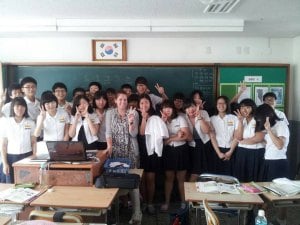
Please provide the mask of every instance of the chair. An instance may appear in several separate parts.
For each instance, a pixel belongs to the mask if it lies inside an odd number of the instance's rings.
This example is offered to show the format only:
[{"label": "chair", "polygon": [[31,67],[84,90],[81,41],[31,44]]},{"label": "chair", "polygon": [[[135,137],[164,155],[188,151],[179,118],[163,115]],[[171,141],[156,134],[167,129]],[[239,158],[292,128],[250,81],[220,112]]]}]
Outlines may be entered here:
[{"label": "chair", "polygon": [[203,199],[203,205],[206,219],[207,225],[220,225],[219,219],[218,218],[214,212],[213,212],[211,208],[208,204],[208,202],[206,198],[204,201]]},{"label": "chair", "polygon": [[82,223],[83,221],[82,217],[80,215],[76,214],[59,212],[51,211],[46,211],[34,210],[30,212],[29,216],[29,220],[44,220],[56,222],[76,223]]}]

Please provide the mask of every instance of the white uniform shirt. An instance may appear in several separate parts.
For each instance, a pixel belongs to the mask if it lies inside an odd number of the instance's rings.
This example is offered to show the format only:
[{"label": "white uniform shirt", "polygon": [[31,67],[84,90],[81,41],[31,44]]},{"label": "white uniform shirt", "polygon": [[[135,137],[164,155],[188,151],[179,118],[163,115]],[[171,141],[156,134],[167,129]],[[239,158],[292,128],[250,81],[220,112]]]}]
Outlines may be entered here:
[{"label": "white uniform shirt", "polygon": [[230,148],[234,135],[234,131],[237,129],[238,125],[238,120],[236,116],[231,114],[226,114],[222,119],[219,115],[215,115],[211,117],[211,124],[214,130],[216,135],[216,139],[219,147],[224,148]]},{"label": "white uniform shirt", "polygon": [[10,115],[11,102],[9,102],[5,104],[2,108],[2,113],[3,113],[5,117],[9,117]]},{"label": "white uniform shirt", "polygon": [[287,157],[286,155],[288,143],[289,143],[289,135],[290,137],[289,129],[285,122],[283,121],[277,121],[275,125],[272,127],[271,128],[272,133],[276,135],[274,136],[280,137],[284,137],[284,143],[283,148],[279,150],[274,144],[270,137],[270,136],[267,132],[265,136],[266,146],[265,155],[265,159],[269,160],[280,159],[286,159]]},{"label": "white uniform shirt", "polygon": [[70,107],[72,107],[72,103],[67,101],[66,100],[64,105],[59,105],[59,103],[57,108],[60,110],[66,111],[67,112],[65,108],[66,106],[67,108],[69,104]]},{"label": "white uniform shirt", "polygon": [[26,96],[24,98],[27,104],[28,110],[28,114],[30,118],[34,121],[36,121],[37,118],[40,113],[40,103],[35,97],[35,102],[30,101]]},{"label": "white uniform shirt", "polygon": [[[195,119],[195,128],[199,136],[204,144],[208,142],[210,139],[210,138],[209,134],[206,134],[202,132],[200,124],[202,122],[196,116]],[[204,121],[210,123],[210,118],[206,110],[200,110],[200,115]],[[187,118],[189,128],[191,132],[192,134],[193,132],[193,126],[189,119]],[[195,147],[196,145],[195,141],[190,141],[189,144],[190,146]]]},{"label": "white uniform shirt", "polygon": [[149,96],[151,100],[153,108],[156,109],[156,105],[162,103],[162,98],[158,96],[151,93],[150,92]]},{"label": "white uniform shirt", "polygon": [[[249,123],[248,124],[246,119],[243,120],[243,139],[245,139],[253,137],[255,134],[256,121],[253,117]],[[241,147],[251,149],[256,149],[263,148],[265,147],[263,143],[259,143],[251,145],[245,144],[243,144],[239,143],[238,146]]]},{"label": "white uniform shirt", "polygon": [[[178,131],[182,128],[188,128],[188,126],[187,122],[185,118],[179,115],[175,118],[169,123],[167,123],[167,127],[169,132],[169,136],[177,135]],[[186,143],[186,141],[173,141],[168,144],[168,145],[176,147],[176,146],[180,146]]]},{"label": "white uniform shirt", "polygon": [[63,110],[57,110],[57,112],[55,116],[51,117],[47,111],[46,113],[46,117],[43,123],[43,140],[46,141],[62,141],[64,137],[64,135],[65,125],[70,123],[70,119],[68,114]]},{"label": "white uniform shirt", "polygon": [[28,118],[24,118],[20,123],[16,123],[14,117],[10,117],[5,119],[4,125],[5,129],[3,131],[3,137],[8,139],[7,152],[9,154],[23,154],[32,151],[31,140],[31,135],[32,137],[35,129],[35,122]]},{"label": "white uniform shirt", "polygon": [[289,123],[285,114],[285,113],[276,109],[274,109],[275,112],[278,117],[283,120],[283,122],[287,123],[285,124],[288,125],[289,125]]},{"label": "white uniform shirt", "polygon": [[[82,125],[84,126],[84,130],[86,138],[88,144],[90,144],[98,140],[98,138],[96,135],[92,135],[87,122],[86,119],[82,120],[82,118],[79,118],[77,123],[76,126],[76,131],[75,135],[72,139],[72,141],[78,141],[78,137],[79,131]],[[98,116],[94,113],[90,114],[89,113],[89,117],[93,124],[99,124],[99,120]],[[75,120],[75,117],[73,116],[71,116],[71,124],[74,124]]]}]

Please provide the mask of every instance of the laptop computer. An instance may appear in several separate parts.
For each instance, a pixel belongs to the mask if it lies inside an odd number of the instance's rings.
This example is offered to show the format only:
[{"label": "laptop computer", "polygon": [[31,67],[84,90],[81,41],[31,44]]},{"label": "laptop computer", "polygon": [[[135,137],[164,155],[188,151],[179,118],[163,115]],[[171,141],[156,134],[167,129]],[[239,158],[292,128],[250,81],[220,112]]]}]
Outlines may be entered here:
[{"label": "laptop computer", "polygon": [[72,162],[81,161],[87,161],[86,152],[83,143],[79,141],[46,141],[47,148],[49,153],[49,161],[68,161]]}]

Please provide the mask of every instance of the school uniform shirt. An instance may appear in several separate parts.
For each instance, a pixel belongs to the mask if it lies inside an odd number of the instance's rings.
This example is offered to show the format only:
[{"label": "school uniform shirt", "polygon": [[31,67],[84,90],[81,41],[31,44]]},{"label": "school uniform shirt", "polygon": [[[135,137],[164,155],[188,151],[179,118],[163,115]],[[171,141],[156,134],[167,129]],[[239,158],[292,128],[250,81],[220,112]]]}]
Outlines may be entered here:
[{"label": "school uniform shirt", "polygon": [[162,156],[163,146],[163,139],[168,138],[169,136],[168,129],[166,125],[163,120],[159,117],[155,115],[152,115],[147,121],[145,128],[145,133],[146,145],[148,156],[153,155],[155,152],[159,158],[160,157]]},{"label": "school uniform shirt", "polygon": [[[98,140],[98,138],[96,135],[92,135],[91,133],[87,122],[85,118],[83,121],[81,117],[80,117],[76,125],[76,131],[75,135],[72,139],[72,141],[78,141],[78,137],[79,131],[82,125],[83,125],[84,129],[84,131],[86,138],[88,144],[90,144]],[[89,113],[89,117],[93,124],[99,124],[99,120],[98,116],[94,113],[90,114]],[[71,123],[69,124],[74,124],[75,121],[75,117],[73,115],[71,118]]]},{"label": "school uniform shirt", "polygon": [[[185,118],[179,115],[177,117],[173,119],[169,124],[167,121],[167,127],[169,132],[169,136],[177,135],[178,131],[182,128],[188,128],[188,126],[187,122]],[[167,145],[175,147],[183,145],[187,142],[185,141],[172,141]]]},{"label": "school uniform shirt", "polygon": [[[245,139],[253,137],[255,134],[256,121],[253,117],[249,123],[248,124],[246,119],[243,120],[243,139]],[[263,148],[266,146],[262,143],[257,143],[252,145],[244,144],[239,143],[238,146],[241,147],[251,149],[256,149]]]},{"label": "school uniform shirt", "polygon": [[285,114],[285,113],[277,109],[274,109],[275,112],[278,117],[283,120],[286,124],[287,125],[289,125],[289,123]]},{"label": "school uniform shirt", "polygon": [[72,103],[67,101],[66,100],[64,105],[59,105],[59,103],[57,108],[60,110],[66,111],[65,108],[65,106],[66,108],[69,104],[71,108],[72,107]]},{"label": "school uniform shirt", "polygon": [[10,117],[5,119],[4,125],[5,129],[3,129],[3,138],[7,138],[8,142],[7,149],[7,154],[17,154],[15,155],[27,153],[32,151],[31,140],[31,135],[32,137],[35,129],[35,122],[28,118],[24,118],[20,123],[17,123],[14,118],[15,117]]},{"label": "school uniform shirt", "polygon": [[[210,138],[209,134],[207,134],[203,133],[200,126],[201,120],[199,120],[196,116],[195,119],[195,129],[197,132],[199,136],[204,144],[207,143],[210,139]],[[200,110],[200,115],[204,121],[210,123],[210,118],[206,110]],[[191,133],[193,133],[193,126],[189,119],[186,116],[186,119],[188,123],[189,128]],[[196,145],[195,141],[189,141],[189,146],[193,147],[197,146]]]},{"label": "school uniform shirt", "polygon": [[9,102],[5,104],[2,108],[2,112],[5,117],[9,117],[10,115],[11,102]]},{"label": "school uniform shirt", "polygon": [[37,118],[40,113],[40,103],[35,97],[35,102],[30,101],[26,96],[24,98],[27,104],[28,110],[28,114],[30,118],[34,121],[36,121]]},{"label": "school uniform shirt", "polygon": [[269,134],[267,133],[266,132],[265,139],[266,143],[265,152],[265,159],[268,160],[287,159],[286,153],[287,151],[287,147],[289,143],[289,135],[290,137],[289,129],[285,122],[283,121],[277,121],[275,125],[272,127],[271,128],[272,133],[276,136],[279,137],[284,137],[284,143],[283,148],[279,150],[275,145],[271,139]]},{"label": "school uniform shirt", "polygon": [[46,116],[44,121],[43,124],[43,140],[46,141],[62,141],[64,138],[65,125],[70,123],[70,119],[68,114],[67,114],[65,110],[57,110],[56,115],[52,117],[53,116],[50,116],[48,112],[46,112]]},{"label": "school uniform shirt", "polygon": [[231,144],[233,140],[234,133],[238,126],[238,120],[236,116],[231,114],[226,114],[222,119],[219,115],[215,115],[211,117],[211,124],[214,130],[216,135],[216,139],[219,147],[224,148],[230,148]]},{"label": "school uniform shirt", "polygon": [[151,93],[149,94],[148,94],[151,100],[153,108],[156,110],[156,105],[162,103],[162,98],[158,96]]}]

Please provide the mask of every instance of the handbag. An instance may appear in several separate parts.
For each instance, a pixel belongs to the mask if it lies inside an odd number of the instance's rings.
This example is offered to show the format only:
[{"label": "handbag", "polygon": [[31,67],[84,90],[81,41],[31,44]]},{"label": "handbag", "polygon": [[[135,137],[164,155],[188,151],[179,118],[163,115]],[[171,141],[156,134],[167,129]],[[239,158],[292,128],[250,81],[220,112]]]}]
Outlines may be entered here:
[{"label": "handbag", "polygon": [[133,174],[115,173],[105,173],[100,176],[96,178],[95,185],[95,187],[100,188],[113,188],[130,189],[134,189],[138,188],[140,181],[140,176],[137,174]]}]

